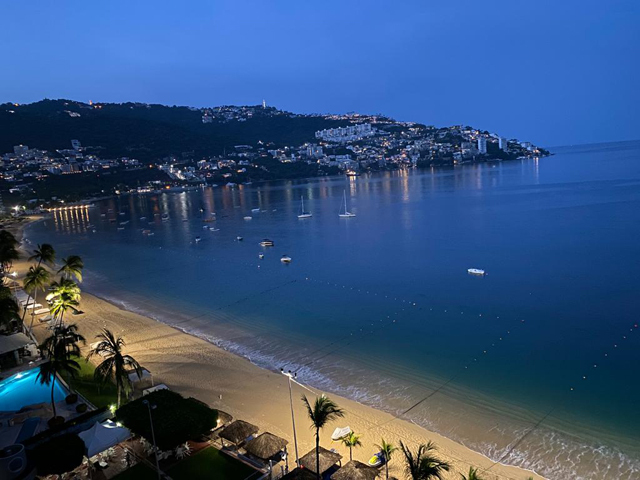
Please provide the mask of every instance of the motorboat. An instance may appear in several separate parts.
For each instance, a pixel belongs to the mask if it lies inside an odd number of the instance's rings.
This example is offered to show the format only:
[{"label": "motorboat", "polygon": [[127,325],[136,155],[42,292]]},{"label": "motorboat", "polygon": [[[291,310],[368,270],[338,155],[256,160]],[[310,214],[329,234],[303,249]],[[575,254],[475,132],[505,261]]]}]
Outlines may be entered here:
[{"label": "motorboat", "polygon": [[250,216],[244,216],[243,219],[249,221],[247,220],[252,220],[252,217]]},{"label": "motorboat", "polygon": [[312,217],[312,214],[309,212],[305,211],[304,206],[303,197],[301,197],[301,208],[300,213],[298,216],[299,219],[303,219]]},{"label": "motorboat", "polygon": [[194,243],[199,243],[201,241],[201,237],[197,236],[196,236],[194,240],[196,242]]},{"label": "motorboat", "polygon": [[281,262],[286,264],[291,263],[292,259],[291,257],[287,255],[283,255],[280,260]]},{"label": "motorboat", "polygon": [[274,242],[271,240],[267,239],[263,239],[259,244],[264,247],[272,247],[274,246]]},{"label": "motorboat", "polygon": [[470,268],[467,270],[469,274],[473,275],[482,276],[486,275],[486,274],[485,270],[476,268]]},{"label": "motorboat", "polygon": [[213,232],[216,232],[221,230],[218,228],[213,227],[209,227],[209,230]]},{"label": "motorboat", "polygon": [[243,241],[243,237],[241,236],[237,236],[236,239],[238,241]]},{"label": "motorboat", "polygon": [[251,212],[254,213],[259,213],[260,211],[260,209],[258,208],[255,208],[251,209]]},{"label": "motorboat", "polygon": [[339,217],[344,218],[349,218],[354,217],[357,215],[353,213],[348,211],[347,208],[346,193],[346,189],[343,193],[343,208],[342,206],[339,215]]},{"label": "motorboat", "polygon": [[264,259],[264,255],[263,253],[259,253],[258,257],[260,258],[258,259]]}]

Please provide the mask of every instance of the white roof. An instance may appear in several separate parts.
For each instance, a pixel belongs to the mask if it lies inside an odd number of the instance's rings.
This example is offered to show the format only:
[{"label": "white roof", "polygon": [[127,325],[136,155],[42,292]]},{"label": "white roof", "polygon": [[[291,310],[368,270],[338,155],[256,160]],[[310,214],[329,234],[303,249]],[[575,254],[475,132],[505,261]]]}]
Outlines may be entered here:
[{"label": "white roof", "polygon": [[22,333],[16,333],[11,335],[5,336],[0,335],[0,354],[3,354],[17,350],[29,344],[34,343],[29,337]]},{"label": "white roof", "polygon": [[88,458],[92,457],[128,439],[131,435],[129,430],[116,424],[109,419],[103,423],[96,422],[90,429],[79,433],[79,437],[84,441]]}]

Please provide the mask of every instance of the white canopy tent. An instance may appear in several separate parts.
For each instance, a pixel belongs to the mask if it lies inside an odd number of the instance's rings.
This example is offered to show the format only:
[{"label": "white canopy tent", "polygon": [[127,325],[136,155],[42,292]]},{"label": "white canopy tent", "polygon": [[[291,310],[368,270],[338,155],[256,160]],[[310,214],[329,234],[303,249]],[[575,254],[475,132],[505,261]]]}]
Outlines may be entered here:
[{"label": "white canopy tent", "polygon": [[79,436],[85,443],[87,457],[90,458],[128,439],[131,435],[129,430],[116,424],[110,420],[101,423],[97,422],[89,429],[80,433]]}]

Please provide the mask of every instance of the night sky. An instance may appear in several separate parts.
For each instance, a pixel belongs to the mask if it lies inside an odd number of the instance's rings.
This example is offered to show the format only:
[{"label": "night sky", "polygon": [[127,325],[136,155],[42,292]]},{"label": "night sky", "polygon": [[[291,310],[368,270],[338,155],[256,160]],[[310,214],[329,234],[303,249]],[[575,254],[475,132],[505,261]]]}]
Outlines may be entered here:
[{"label": "night sky", "polygon": [[466,124],[547,146],[635,139],[640,138],[640,1],[543,0],[467,1],[216,1],[77,1],[35,2],[4,0],[0,4],[0,52],[3,67],[0,71],[0,101],[31,102],[47,97],[110,102],[134,101],[195,106],[260,103],[264,97],[269,105],[301,113],[354,111],[386,114],[395,118],[437,125]]}]

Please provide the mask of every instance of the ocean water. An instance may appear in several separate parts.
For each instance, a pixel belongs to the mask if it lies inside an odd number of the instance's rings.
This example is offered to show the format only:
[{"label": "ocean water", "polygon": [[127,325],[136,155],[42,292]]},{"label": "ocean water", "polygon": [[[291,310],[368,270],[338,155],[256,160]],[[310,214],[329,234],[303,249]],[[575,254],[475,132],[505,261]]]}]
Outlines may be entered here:
[{"label": "ocean water", "polygon": [[[422,171],[388,172],[354,178],[329,178],[141,196],[126,196],[102,201],[87,211],[58,213],[28,229],[28,242],[52,242],[61,254],[82,254],[88,271],[84,289],[205,338],[264,367],[295,369],[301,382],[362,401],[442,433],[498,461],[531,469],[551,479],[640,479],[640,408],[638,308],[640,301],[640,141],[553,149],[553,157]],[[337,217],[344,192],[355,218]],[[301,196],[314,217],[298,220]],[[469,276],[467,268],[485,268],[485,277]],[[268,249],[257,245],[265,237],[276,244]],[[279,261],[284,253],[294,259],[288,266]],[[371,425],[383,434],[385,425]],[[205,224],[214,211],[217,219]]]}]

